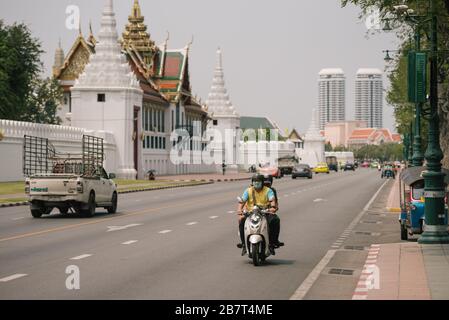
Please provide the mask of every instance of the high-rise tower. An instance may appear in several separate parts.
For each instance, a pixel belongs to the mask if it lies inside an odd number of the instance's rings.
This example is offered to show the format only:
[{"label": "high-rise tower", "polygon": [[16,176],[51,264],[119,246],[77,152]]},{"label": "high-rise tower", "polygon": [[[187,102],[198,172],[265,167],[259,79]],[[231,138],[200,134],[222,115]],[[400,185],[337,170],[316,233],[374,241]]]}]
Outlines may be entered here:
[{"label": "high-rise tower", "polygon": [[368,127],[373,128],[383,128],[383,95],[382,72],[378,69],[359,69],[356,76],[355,97],[355,120],[362,120],[367,122]]},{"label": "high-rise tower", "polygon": [[318,83],[319,91],[318,103],[319,115],[319,126],[320,130],[324,130],[325,124],[329,122],[340,121],[345,121],[345,76],[343,70],[338,68],[334,68],[332,69],[324,69],[320,71]]}]

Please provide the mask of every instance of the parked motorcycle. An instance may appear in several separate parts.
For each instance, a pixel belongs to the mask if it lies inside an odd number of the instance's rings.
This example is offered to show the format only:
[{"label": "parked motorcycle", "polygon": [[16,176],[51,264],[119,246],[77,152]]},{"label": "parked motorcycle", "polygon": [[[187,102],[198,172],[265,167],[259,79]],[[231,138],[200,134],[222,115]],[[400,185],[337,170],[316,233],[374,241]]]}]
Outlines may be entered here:
[{"label": "parked motorcycle", "polygon": [[256,206],[255,205],[251,212],[244,212],[246,218],[244,231],[245,235],[247,252],[249,258],[252,259],[254,266],[259,266],[271,255],[269,249],[269,235],[268,222],[266,216],[271,213],[267,211],[263,210]]}]

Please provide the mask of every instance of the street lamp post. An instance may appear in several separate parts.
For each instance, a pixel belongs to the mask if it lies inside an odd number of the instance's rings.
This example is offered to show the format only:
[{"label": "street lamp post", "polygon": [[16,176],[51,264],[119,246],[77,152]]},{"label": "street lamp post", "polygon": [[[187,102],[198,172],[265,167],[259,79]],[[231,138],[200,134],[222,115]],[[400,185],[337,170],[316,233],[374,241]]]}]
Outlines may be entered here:
[{"label": "street lamp post", "polygon": [[[413,149],[413,153],[412,162],[413,166],[418,167],[423,165],[424,156],[422,152],[421,126],[421,122],[422,102],[415,102],[415,132]],[[421,31],[419,25],[415,28],[415,49],[417,53],[421,50],[420,39],[420,35]]]},{"label": "street lamp post", "polygon": [[426,224],[424,232],[417,242],[424,244],[432,244],[449,243],[449,235],[447,231],[447,225],[445,222],[445,205],[444,201],[445,193],[444,179],[445,175],[441,170],[442,165],[441,162],[444,156],[440,146],[439,137],[438,97],[438,63],[437,22],[438,24],[435,0],[431,0],[431,39],[430,62],[430,112],[428,136],[428,146],[425,155],[427,170],[423,175],[425,182],[425,220]]},{"label": "street lamp post", "polygon": [[414,165],[412,159],[413,159],[414,149],[414,142],[413,125],[413,120],[410,124],[410,133],[409,135],[410,139],[408,153],[408,159],[409,167],[413,167]]}]

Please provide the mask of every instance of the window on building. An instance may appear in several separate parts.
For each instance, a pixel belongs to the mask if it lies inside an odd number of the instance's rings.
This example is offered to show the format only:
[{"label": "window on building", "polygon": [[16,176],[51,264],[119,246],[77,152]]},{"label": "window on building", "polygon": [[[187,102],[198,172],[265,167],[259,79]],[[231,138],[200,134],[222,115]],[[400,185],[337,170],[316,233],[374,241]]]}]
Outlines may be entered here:
[{"label": "window on building", "polygon": [[98,94],[97,97],[97,101],[100,102],[104,102],[106,101],[106,97],[105,94],[101,93],[102,94]]},{"label": "window on building", "polygon": [[151,136],[151,149],[154,149],[154,136]]},{"label": "window on building", "polygon": [[218,125],[218,120],[213,120],[213,125],[216,126]]}]

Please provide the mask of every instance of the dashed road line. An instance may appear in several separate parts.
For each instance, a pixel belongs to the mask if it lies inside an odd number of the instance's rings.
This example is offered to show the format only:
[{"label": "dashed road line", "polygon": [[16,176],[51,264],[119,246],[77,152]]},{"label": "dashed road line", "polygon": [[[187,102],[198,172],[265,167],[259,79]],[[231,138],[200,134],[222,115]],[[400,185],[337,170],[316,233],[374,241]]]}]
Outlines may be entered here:
[{"label": "dashed road line", "polygon": [[190,222],[185,225],[190,226],[198,224],[198,222]]},{"label": "dashed road line", "polygon": [[84,259],[88,257],[92,256],[92,254],[84,254],[82,255],[70,258],[70,260],[79,260]]},{"label": "dashed road line", "polygon": [[160,234],[166,234],[172,232],[172,230],[163,230],[158,233]]},{"label": "dashed road line", "polygon": [[6,277],[0,279],[0,282],[7,282],[21,278],[27,276],[27,274],[16,274]]},{"label": "dashed road line", "polygon": [[138,242],[137,240],[131,240],[129,241],[124,242],[121,244],[125,245],[128,245]]},{"label": "dashed road line", "polygon": [[211,219],[215,219],[219,217],[217,216],[211,216],[209,218]]}]

